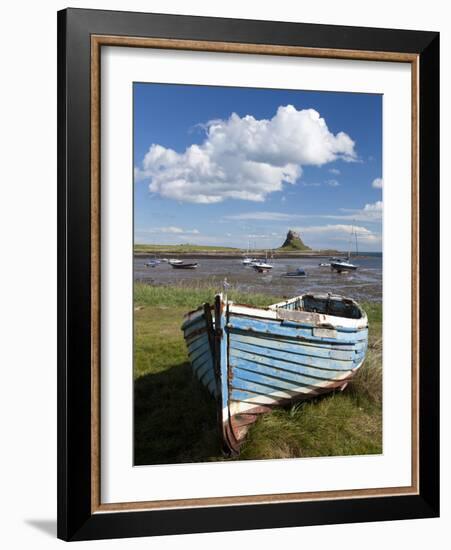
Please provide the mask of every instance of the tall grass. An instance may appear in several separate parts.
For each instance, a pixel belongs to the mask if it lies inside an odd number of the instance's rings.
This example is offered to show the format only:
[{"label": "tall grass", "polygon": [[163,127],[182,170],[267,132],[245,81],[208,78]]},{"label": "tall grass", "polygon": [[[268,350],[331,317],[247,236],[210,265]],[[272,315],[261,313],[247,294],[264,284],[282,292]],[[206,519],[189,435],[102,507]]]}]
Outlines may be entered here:
[{"label": "tall grass", "polygon": [[[213,281],[210,283],[204,283],[200,282],[193,284],[180,282],[170,286],[154,286],[141,283],[135,283],[134,288],[134,298],[135,304],[160,307],[185,307],[189,309],[194,309],[206,302],[213,304],[215,295],[221,290],[220,285],[213,286]],[[267,306],[282,299],[282,297],[274,296],[270,296],[260,293],[247,293],[234,290],[230,290],[227,294],[230,300],[240,303],[263,307]]]}]

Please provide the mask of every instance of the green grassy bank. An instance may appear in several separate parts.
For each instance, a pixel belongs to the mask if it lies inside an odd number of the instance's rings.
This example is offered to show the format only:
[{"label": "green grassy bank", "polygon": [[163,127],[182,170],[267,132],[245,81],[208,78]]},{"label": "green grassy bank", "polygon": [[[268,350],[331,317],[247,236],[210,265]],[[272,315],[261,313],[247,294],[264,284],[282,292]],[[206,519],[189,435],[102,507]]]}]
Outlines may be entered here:
[{"label": "green grassy bank", "polygon": [[[211,397],[192,374],[180,326],[185,313],[206,301],[212,301],[216,290],[200,286],[196,288],[183,286],[157,287],[136,283],[134,296],[135,310],[135,340],[134,363],[135,395],[135,464],[153,464],[224,460],[220,453],[217,434],[215,405]],[[261,417],[251,429],[247,440],[238,459],[254,459],[367,454],[382,453],[382,304],[367,303],[363,305],[368,315],[370,330],[368,355],[364,364],[346,390],[313,400],[302,402],[285,409],[278,409]],[[253,305],[264,306],[282,299],[278,296],[239,293],[231,291],[228,299]]]},{"label": "green grassy bank", "polygon": [[[243,249],[230,247],[211,245],[198,245],[188,244],[167,245],[153,244],[134,244],[134,254],[138,255],[151,255],[155,254],[159,256],[183,255],[196,254],[210,256],[217,254],[224,257],[235,256],[240,257],[247,252]],[[303,249],[289,246],[271,249],[270,252],[276,256],[292,257],[303,256],[320,256],[327,255],[344,254],[344,252],[340,252],[336,250],[313,250],[309,248]],[[269,250],[263,249],[254,249],[248,253],[251,255],[265,255]]]},{"label": "green grassy bank", "polygon": [[236,248],[220,246],[199,245],[189,244],[167,245],[145,244],[134,244],[134,252],[138,254],[147,254],[166,253],[171,254],[202,252],[234,252],[241,253],[241,250]]}]

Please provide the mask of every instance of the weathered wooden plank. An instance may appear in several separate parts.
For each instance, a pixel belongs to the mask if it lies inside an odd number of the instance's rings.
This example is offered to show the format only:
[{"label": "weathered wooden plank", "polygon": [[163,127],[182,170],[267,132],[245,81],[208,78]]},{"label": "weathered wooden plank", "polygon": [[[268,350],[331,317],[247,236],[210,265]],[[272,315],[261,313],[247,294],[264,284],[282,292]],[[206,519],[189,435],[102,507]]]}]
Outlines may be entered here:
[{"label": "weathered wooden plank", "polygon": [[231,388],[237,389],[258,393],[262,395],[272,396],[273,399],[284,399],[288,400],[293,398],[299,393],[304,393],[307,391],[305,387],[300,386],[298,391],[283,390],[279,390],[271,386],[245,380],[238,378],[234,378],[231,383]]},{"label": "weathered wooden plank", "polygon": [[294,304],[288,304],[290,305],[286,308],[277,309],[277,317],[282,320],[290,320],[295,322],[301,326],[310,327],[320,322],[321,318],[319,314],[315,313],[296,310]]},{"label": "weathered wooden plank", "polygon": [[283,351],[279,349],[273,349],[237,341],[230,339],[230,351],[234,351],[234,350],[246,352],[260,356],[265,356],[270,358],[279,359],[291,363],[309,366],[314,366],[319,368],[328,369],[339,370],[352,368],[354,358],[346,360],[340,360],[321,357],[312,356],[305,353],[295,353],[291,351]]},{"label": "weathered wooden plank", "polygon": [[315,380],[304,378],[301,382],[289,381],[277,377],[267,375],[260,372],[235,367],[233,370],[233,375],[231,383],[234,388],[235,384],[235,380],[238,379],[247,381],[252,383],[261,384],[277,390],[285,391],[286,390],[298,393],[300,387],[306,387],[310,388],[319,382],[319,380]]},{"label": "weathered wooden plank", "polygon": [[205,340],[203,343],[192,352],[189,352],[190,360],[194,361],[199,357],[207,353],[211,354],[211,349],[210,351],[208,340]]},{"label": "weathered wooden plank", "polygon": [[278,404],[280,400],[279,398],[273,398],[266,394],[257,393],[233,388],[231,390],[230,397],[231,401],[242,402],[250,402],[252,399],[252,404],[256,406],[260,405],[263,406],[274,406]]},{"label": "weathered wooden plank", "polygon": [[289,341],[278,338],[274,338],[263,335],[253,335],[240,332],[230,332],[230,341],[232,345],[236,342],[240,342],[260,347],[278,350],[282,350],[307,356],[337,360],[354,360],[358,348],[356,344],[349,346],[341,346],[338,350],[331,344],[319,344],[315,345],[308,343]]},{"label": "weathered wooden plank", "polygon": [[351,371],[328,371],[326,372],[313,369],[306,369],[306,371],[295,371],[286,370],[271,366],[241,359],[236,359],[232,358],[231,360],[232,372],[234,375],[237,370],[245,370],[251,372],[262,373],[283,380],[290,381],[294,383],[301,384],[313,385],[317,384],[341,377],[345,376]]},{"label": "weathered wooden plank", "polygon": [[205,368],[204,372],[200,375],[200,380],[203,385],[207,386],[212,382],[210,381],[215,381],[213,365],[211,361],[207,363],[208,368]]},{"label": "weathered wooden plank", "polygon": [[196,361],[197,362],[192,362],[192,367],[194,372],[199,379],[200,379],[203,373],[210,368],[211,357],[207,355],[206,355],[201,358]]},{"label": "weathered wooden plank", "polygon": [[206,329],[206,322],[204,316],[202,316],[194,322],[190,324],[184,328],[184,334],[185,338],[189,338],[191,334],[195,333],[197,330],[202,329]]},{"label": "weathered wooden plank", "polygon": [[274,357],[273,355],[261,355],[246,351],[234,348],[230,348],[229,352],[231,361],[235,361],[238,359],[243,359],[258,364],[264,364],[278,368],[296,372],[313,374],[316,371],[320,377],[322,371],[324,376],[328,376],[328,372],[345,372],[354,368],[354,362],[341,362],[339,363],[331,361],[325,361],[323,365],[319,366],[312,364],[307,360],[302,363],[299,361],[290,361],[286,359]]},{"label": "weathered wooden plank", "polygon": [[185,328],[192,324],[196,322],[203,316],[204,310],[204,306],[199,306],[196,310],[189,313],[185,315],[184,319],[181,326],[181,330],[185,330]]},{"label": "weathered wooden plank", "polygon": [[205,345],[206,342],[208,342],[208,338],[205,332],[204,334],[199,335],[199,337],[192,341],[188,343],[188,351],[189,353],[193,353],[195,351],[201,346]]},{"label": "weathered wooden plank", "polygon": [[234,316],[230,318],[227,326],[230,331],[236,329],[250,332],[277,335],[297,340],[304,340],[312,342],[316,342],[333,343],[338,346],[341,344],[351,345],[358,341],[366,340],[367,336],[367,328],[353,333],[343,333],[337,330],[337,336],[335,339],[320,337],[313,337],[311,329],[299,328],[296,326],[288,326],[283,324],[279,321],[263,321],[258,319],[247,317],[241,317]]}]

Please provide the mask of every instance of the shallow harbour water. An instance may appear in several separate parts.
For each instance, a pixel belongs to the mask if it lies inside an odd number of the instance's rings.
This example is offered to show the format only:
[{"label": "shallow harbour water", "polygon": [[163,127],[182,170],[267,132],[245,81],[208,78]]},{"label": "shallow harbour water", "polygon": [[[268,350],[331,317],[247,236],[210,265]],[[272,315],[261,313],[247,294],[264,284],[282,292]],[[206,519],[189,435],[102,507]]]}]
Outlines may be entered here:
[{"label": "shallow harbour water", "polygon": [[[349,297],[359,301],[382,301],[382,255],[373,255],[352,258],[352,262],[359,266],[355,272],[338,274],[327,267],[321,267],[317,264],[328,260],[324,258],[277,259],[272,262],[274,267],[269,273],[260,274],[250,267],[243,266],[240,258],[216,258],[184,259],[185,263],[192,261],[199,262],[196,270],[176,270],[167,263],[162,263],[153,268],[144,266],[148,259],[142,255],[134,258],[134,280],[157,285],[187,284],[188,286],[199,284],[217,287],[219,293],[222,289],[222,283],[225,277],[232,288],[244,292],[254,292],[289,297],[308,292],[329,292]],[[307,277],[300,279],[292,279],[281,277],[285,272],[294,270],[299,267],[306,271]]]}]

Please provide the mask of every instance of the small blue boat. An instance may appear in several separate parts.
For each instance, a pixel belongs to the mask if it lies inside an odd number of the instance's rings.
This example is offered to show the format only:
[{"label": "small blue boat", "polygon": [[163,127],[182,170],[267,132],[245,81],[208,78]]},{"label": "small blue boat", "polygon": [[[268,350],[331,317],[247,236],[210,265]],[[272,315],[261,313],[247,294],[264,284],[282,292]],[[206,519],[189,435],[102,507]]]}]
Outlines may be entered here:
[{"label": "small blue boat", "polygon": [[293,278],[302,278],[306,277],[306,273],[304,269],[300,268],[298,268],[294,271],[285,273],[286,274],[282,274],[282,277]]},{"label": "small blue boat", "polygon": [[213,307],[208,303],[186,315],[182,327],[194,373],[207,388],[217,403],[218,426],[223,450],[226,454],[238,454],[250,427],[260,415],[274,408],[336,390],[343,390],[363,363],[367,351],[368,333],[367,315],[355,301],[343,297],[326,294],[306,294],[263,308],[234,304],[218,293]]},{"label": "small blue boat", "polygon": [[148,261],[145,264],[146,267],[155,267],[157,266],[162,262],[155,256],[151,257],[150,257]]}]

